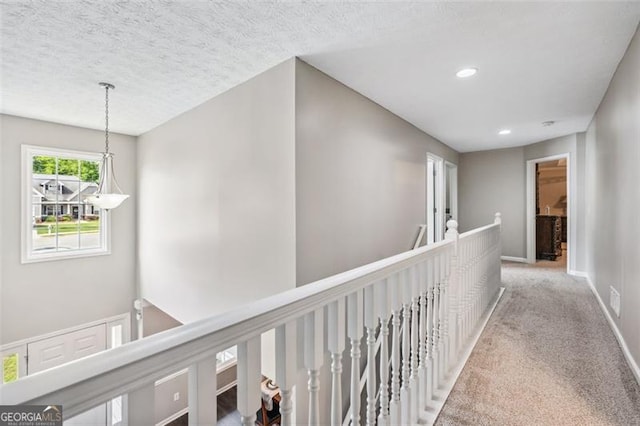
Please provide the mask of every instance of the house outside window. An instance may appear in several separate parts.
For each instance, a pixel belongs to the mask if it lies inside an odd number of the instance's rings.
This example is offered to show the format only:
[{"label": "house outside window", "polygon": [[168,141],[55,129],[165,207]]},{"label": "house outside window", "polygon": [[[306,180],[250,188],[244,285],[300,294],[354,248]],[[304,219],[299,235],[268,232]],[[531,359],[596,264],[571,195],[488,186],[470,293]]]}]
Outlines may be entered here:
[{"label": "house outside window", "polygon": [[107,217],[98,209],[86,202],[86,198],[97,191],[99,179],[101,154],[23,145],[22,150],[23,163],[22,168],[23,173],[22,192],[23,199],[22,218],[22,263],[67,258],[109,254]]}]

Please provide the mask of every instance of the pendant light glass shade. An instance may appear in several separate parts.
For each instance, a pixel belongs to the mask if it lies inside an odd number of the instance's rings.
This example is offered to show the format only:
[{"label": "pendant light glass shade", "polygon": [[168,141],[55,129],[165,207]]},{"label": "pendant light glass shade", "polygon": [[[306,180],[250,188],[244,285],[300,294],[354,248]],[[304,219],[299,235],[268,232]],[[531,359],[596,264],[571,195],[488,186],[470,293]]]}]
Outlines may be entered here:
[{"label": "pendant light glass shade", "polygon": [[106,123],[105,128],[105,150],[102,155],[103,155],[100,173],[100,179],[96,193],[86,198],[86,202],[98,208],[106,210],[112,209],[117,207],[130,196],[123,193],[117,182],[114,172],[113,161],[114,154],[109,152],[109,130],[108,101],[108,90],[116,88],[108,83],[98,83],[105,88],[105,119]]}]

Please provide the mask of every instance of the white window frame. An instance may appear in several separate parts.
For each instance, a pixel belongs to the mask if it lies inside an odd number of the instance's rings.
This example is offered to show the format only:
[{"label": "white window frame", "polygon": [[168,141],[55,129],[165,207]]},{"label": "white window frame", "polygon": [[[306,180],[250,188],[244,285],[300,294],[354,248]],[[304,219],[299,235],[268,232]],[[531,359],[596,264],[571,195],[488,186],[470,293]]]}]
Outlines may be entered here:
[{"label": "white window frame", "polygon": [[87,257],[111,254],[110,217],[103,209],[100,214],[100,247],[65,251],[34,253],[33,248],[33,223],[32,218],[33,210],[32,184],[33,166],[33,157],[38,156],[48,156],[76,158],[82,160],[102,162],[102,155],[98,153],[28,145],[22,145],[21,223],[22,234],[21,239],[21,263],[29,263]]}]

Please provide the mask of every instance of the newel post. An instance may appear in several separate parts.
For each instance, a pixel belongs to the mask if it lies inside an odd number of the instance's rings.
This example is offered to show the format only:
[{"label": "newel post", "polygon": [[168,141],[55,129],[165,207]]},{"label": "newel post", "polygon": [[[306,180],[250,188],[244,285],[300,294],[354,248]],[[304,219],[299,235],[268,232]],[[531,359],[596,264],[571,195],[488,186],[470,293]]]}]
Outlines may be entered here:
[{"label": "newel post", "polygon": [[459,348],[459,330],[460,326],[459,309],[460,299],[458,260],[458,243],[459,239],[458,224],[456,220],[451,219],[447,223],[447,230],[445,234],[445,240],[453,241],[453,248],[450,260],[449,276],[447,282],[448,291],[446,303],[448,306],[448,311],[445,317],[445,333],[449,334],[445,342],[445,365],[451,366],[458,354]]}]

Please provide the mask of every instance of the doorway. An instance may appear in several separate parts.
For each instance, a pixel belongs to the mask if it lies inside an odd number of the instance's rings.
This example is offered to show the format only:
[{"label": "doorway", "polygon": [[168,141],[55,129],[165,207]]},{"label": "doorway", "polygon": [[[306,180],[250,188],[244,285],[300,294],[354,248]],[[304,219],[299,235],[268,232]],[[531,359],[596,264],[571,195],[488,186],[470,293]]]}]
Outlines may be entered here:
[{"label": "doorway", "polygon": [[575,235],[571,230],[573,220],[570,154],[566,153],[527,161],[527,263],[545,262],[545,266],[564,268],[568,272],[573,270],[572,248]]},{"label": "doorway", "polygon": [[426,215],[427,235],[426,244],[430,244],[440,241],[444,238],[444,196],[443,171],[444,163],[443,159],[430,153],[427,154],[426,181]]},{"label": "doorway", "polygon": [[445,212],[444,210],[445,217],[444,224],[446,232],[446,223],[452,219],[458,221],[458,210],[457,187],[457,165],[447,161],[445,161]]},{"label": "doorway", "polygon": [[453,219],[457,220],[457,210],[458,206],[457,193],[457,165],[447,161],[433,154],[427,153],[426,175],[426,245],[443,240],[446,232],[446,224],[448,220]]}]

